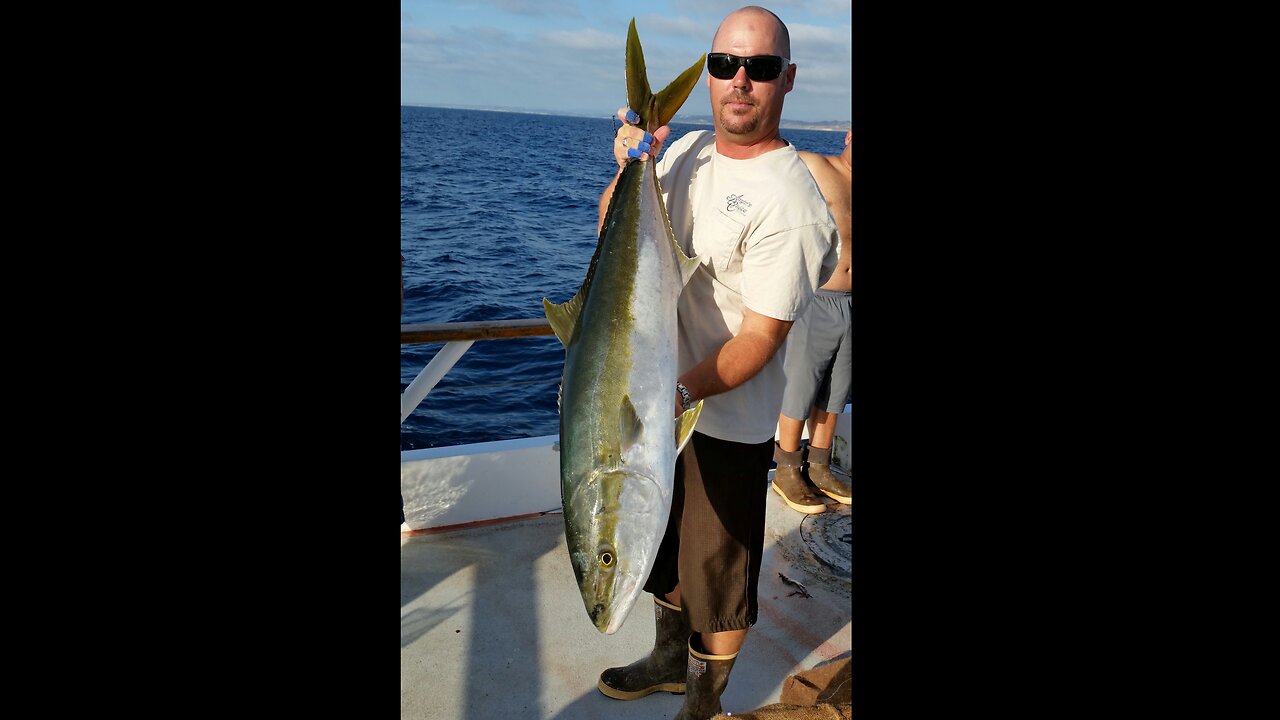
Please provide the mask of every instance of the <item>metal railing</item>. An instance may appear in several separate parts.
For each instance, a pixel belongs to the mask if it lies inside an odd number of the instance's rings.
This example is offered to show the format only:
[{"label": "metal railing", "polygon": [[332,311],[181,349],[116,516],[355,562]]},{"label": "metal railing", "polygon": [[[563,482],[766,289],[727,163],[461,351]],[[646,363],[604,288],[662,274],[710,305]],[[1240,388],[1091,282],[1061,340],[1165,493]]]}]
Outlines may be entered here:
[{"label": "metal railing", "polygon": [[427,395],[449,371],[476,340],[549,336],[554,334],[549,322],[545,318],[473,322],[401,324],[401,344],[444,342],[445,346],[439,351],[407,387],[402,394],[402,423],[410,416]]}]

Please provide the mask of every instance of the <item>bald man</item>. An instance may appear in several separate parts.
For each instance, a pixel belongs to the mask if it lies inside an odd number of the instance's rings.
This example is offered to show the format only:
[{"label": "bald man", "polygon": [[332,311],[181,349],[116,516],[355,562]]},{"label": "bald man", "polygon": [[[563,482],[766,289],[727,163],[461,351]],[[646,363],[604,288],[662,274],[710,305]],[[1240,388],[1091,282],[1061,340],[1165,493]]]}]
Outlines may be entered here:
[{"label": "bald man", "polygon": [[677,720],[703,720],[721,711],[720,697],[746,635],[758,616],[757,591],[763,547],[768,478],[785,379],[780,350],[792,325],[835,271],[839,254],[839,232],[807,166],[794,147],[778,134],[784,96],[793,89],[797,73],[785,24],[769,10],[751,5],[729,14],[716,30],[707,59],[707,86],[715,129],[687,132],[656,161],[671,128],[665,126],[650,133],[631,124],[635,116],[623,107],[613,148],[618,174],[601,195],[599,207],[602,225],[619,175],[630,158],[655,163],[674,236],[684,253],[701,261],[678,300],[678,380],[674,414],[705,401],[692,438],[677,459],[671,515],[645,590],[653,594],[657,632],[653,652],[628,666],[605,669],[597,685],[603,694],[619,700],[633,700],[658,691],[686,694]]}]

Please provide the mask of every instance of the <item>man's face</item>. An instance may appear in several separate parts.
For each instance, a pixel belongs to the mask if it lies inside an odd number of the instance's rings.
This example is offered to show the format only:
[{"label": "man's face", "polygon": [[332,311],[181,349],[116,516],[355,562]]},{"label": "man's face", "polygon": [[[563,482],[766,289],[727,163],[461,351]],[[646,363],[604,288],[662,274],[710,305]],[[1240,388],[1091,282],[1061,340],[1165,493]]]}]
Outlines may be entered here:
[{"label": "man's face", "polygon": [[[738,67],[733,78],[722,80],[707,74],[707,82],[713,114],[716,118],[717,130],[728,134],[738,141],[749,142],[776,132],[782,109],[784,95],[792,89],[796,68],[790,65],[774,80],[757,81],[749,78],[745,67]],[[784,49],[778,48],[776,25],[765,17],[752,14],[738,14],[726,19],[713,41],[712,53],[728,53],[741,57],[760,55],[785,55]]]}]

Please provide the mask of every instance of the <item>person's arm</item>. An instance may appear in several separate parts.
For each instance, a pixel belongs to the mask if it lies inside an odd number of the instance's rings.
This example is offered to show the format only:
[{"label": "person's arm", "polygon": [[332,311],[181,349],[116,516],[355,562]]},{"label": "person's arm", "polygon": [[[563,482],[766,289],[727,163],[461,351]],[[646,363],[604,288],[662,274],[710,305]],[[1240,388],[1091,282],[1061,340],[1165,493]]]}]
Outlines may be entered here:
[{"label": "person's arm", "polygon": [[598,217],[597,238],[603,228],[604,222],[610,202],[616,186],[617,182],[621,175],[622,167],[619,167],[617,172],[609,184],[601,194],[598,205]]},{"label": "person's arm", "polygon": [[[694,401],[729,391],[747,382],[764,368],[784,342],[793,322],[780,320],[754,312],[744,307],[744,316],[738,333],[708,357],[679,377],[679,381],[686,387]],[[682,398],[677,391],[676,402],[677,416],[683,411]]]}]

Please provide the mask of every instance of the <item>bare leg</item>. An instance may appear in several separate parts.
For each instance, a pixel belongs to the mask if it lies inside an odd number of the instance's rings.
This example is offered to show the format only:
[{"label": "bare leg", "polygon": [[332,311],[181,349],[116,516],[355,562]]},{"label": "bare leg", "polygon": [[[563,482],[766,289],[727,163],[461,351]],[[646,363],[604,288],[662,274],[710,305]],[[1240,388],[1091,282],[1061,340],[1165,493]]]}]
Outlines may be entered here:
[{"label": "bare leg", "polygon": [[824,448],[831,448],[839,414],[827,412],[815,406],[808,420],[808,427],[811,447]]},{"label": "bare leg", "polygon": [[[710,633],[700,633],[703,648],[709,653],[719,655],[731,655],[738,652],[745,640],[747,629]],[[674,589],[666,593],[665,601],[682,608],[680,588],[678,584]]]},{"label": "bare leg", "polygon": [[805,420],[797,420],[780,414],[778,422],[778,447],[785,452],[792,452],[799,449]]},{"label": "bare leg", "polygon": [[700,633],[702,647],[709,653],[715,655],[732,655],[737,653],[744,643],[748,630],[743,629],[739,630],[727,631],[713,633]]}]

